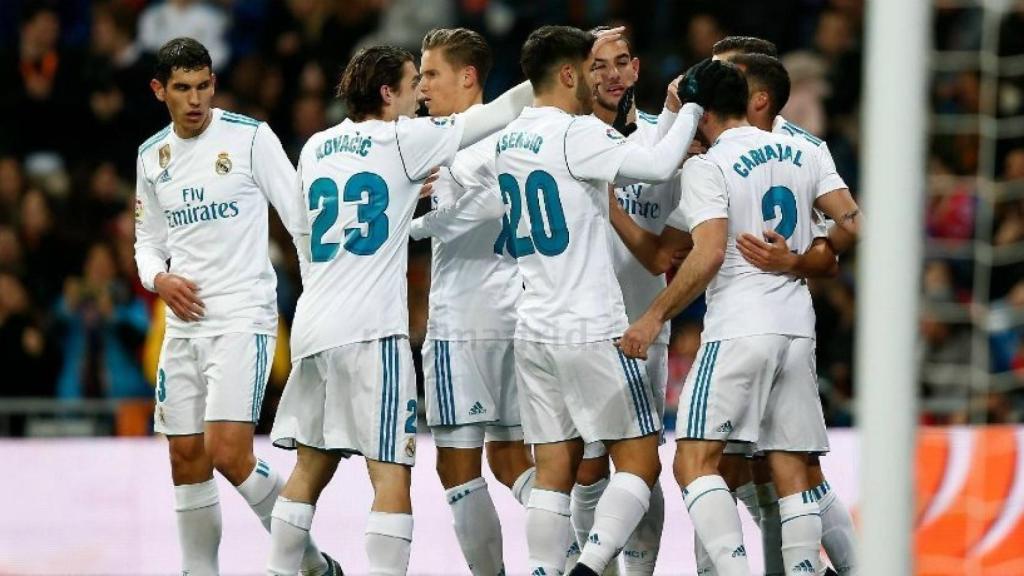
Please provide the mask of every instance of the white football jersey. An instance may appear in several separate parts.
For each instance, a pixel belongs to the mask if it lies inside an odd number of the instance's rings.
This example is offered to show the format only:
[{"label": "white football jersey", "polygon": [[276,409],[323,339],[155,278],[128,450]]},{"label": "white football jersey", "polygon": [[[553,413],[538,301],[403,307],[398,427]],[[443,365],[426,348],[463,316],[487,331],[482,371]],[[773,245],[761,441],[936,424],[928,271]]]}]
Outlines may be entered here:
[{"label": "white football jersey", "polygon": [[499,135],[496,146],[499,187],[507,207],[502,238],[509,253],[516,257],[525,288],[518,310],[516,338],[547,343],[584,343],[619,338],[628,326],[619,283],[614,272],[607,183],[614,180],[625,158],[636,145],[628,142],[618,132],[593,116],[573,116],[555,107],[528,108]]},{"label": "white football jersey", "polygon": [[814,312],[805,281],[788,275],[761,271],[745,260],[736,247],[735,239],[744,232],[760,236],[767,225],[786,238],[790,249],[801,254],[806,251],[816,236],[814,203],[819,196],[846,186],[823,149],[797,138],[766,132],[750,126],[726,129],[706,154],[687,160],[682,171],[682,194],[680,208],[689,230],[710,219],[728,218],[728,237],[725,261],[706,291],[707,303],[703,341],[713,341],[763,334],[778,334],[814,338]]},{"label": "white football jersey", "polygon": [[300,214],[295,212],[295,171],[275,134],[266,123],[219,109],[213,109],[211,123],[201,135],[188,139],[178,138],[170,125],[139,147],[137,163],[136,230],[136,262],[143,285],[152,291],[155,275],[164,271],[187,278],[199,286],[199,295],[205,306],[205,316],[197,322],[184,322],[166,308],[166,332],[169,337],[207,337],[233,332],[250,332],[275,336],[277,323],[276,278],[268,256],[268,200],[274,205],[286,226],[294,233],[301,229]]},{"label": "white football jersey", "polygon": [[483,340],[512,338],[515,332],[517,301],[522,292],[522,281],[515,261],[506,253],[504,243],[500,241],[504,208],[494,170],[496,134],[458,152],[450,168],[442,168],[438,180],[434,185],[432,198],[433,210],[413,221],[412,238],[432,237],[431,283],[426,338],[437,340]]},{"label": "white football jersey", "polygon": [[[655,234],[661,233],[671,212],[678,205],[681,187],[680,181],[677,177],[661,184],[633,183],[614,187],[619,206],[641,227]],[[666,287],[666,275],[653,276],[631,252],[615,231],[611,228],[614,267],[621,289],[628,321],[632,323],[641,317],[658,294]],[[627,139],[642,146],[653,147],[659,139],[658,128],[658,116],[637,111],[637,130]],[[655,343],[669,344],[670,336],[670,323],[666,321]]]},{"label": "white football jersey", "polygon": [[291,346],[293,360],[334,347],[396,335],[408,335],[407,276],[407,249],[409,229],[422,181],[433,167],[450,164],[462,138],[462,122],[452,118],[401,118],[393,123],[374,119],[356,123],[348,119],[313,136],[305,145],[299,159],[299,177],[309,234],[309,263],[303,267],[303,288],[293,324]]}]

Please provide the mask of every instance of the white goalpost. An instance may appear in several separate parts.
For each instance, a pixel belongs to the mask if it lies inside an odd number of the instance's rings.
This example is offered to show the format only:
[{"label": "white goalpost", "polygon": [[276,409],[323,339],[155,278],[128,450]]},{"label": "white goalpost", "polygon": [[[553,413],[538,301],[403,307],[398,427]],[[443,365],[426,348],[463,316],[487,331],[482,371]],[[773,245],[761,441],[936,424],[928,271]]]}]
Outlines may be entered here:
[{"label": "white goalpost", "polygon": [[913,574],[914,444],[917,413],[918,364],[916,358],[925,183],[929,61],[932,7],[929,0],[868,0],[867,5],[866,51],[864,69],[865,98],[862,113],[862,181],[860,200],[866,216],[859,248],[856,353],[857,420],[861,439],[860,542],[860,574]]}]

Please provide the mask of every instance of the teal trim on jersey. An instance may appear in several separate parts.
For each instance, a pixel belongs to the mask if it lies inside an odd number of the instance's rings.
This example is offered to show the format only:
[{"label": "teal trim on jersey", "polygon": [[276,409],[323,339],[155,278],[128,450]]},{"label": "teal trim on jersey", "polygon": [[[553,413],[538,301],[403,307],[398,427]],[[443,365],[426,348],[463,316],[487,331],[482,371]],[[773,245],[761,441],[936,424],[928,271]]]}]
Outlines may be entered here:
[{"label": "teal trim on jersey", "polygon": [[253,126],[259,126],[260,121],[244,115],[226,111],[222,111],[221,120],[241,124],[245,124]]},{"label": "teal trim on jersey", "polygon": [[823,140],[817,137],[798,125],[786,120],[782,126],[782,129],[792,136],[802,136],[812,144],[817,147],[820,147],[823,142]]},{"label": "teal trim on jersey", "polygon": [[443,361],[445,375],[446,395],[448,400],[448,404],[447,408],[449,417],[449,425],[456,425],[456,408],[454,394],[450,354],[450,342],[446,341],[442,341]]},{"label": "teal trim on jersey", "polygon": [[696,427],[697,437],[704,439],[706,425],[708,400],[710,387],[720,345],[720,342],[714,342],[710,344],[712,350],[708,369],[705,374],[704,383],[700,399],[700,408]]},{"label": "teal trim on jersey", "polygon": [[637,110],[637,117],[650,124],[656,125],[658,121],[658,115],[649,114],[643,111]]},{"label": "teal trim on jersey", "polygon": [[635,375],[631,369],[629,363],[633,359],[627,359],[621,351],[617,350],[618,358],[628,385],[629,391],[634,405],[634,409],[637,415],[637,420],[640,427],[641,435],[647,435],[653,433],[653,423],[650,419],[649,410],[645,410],[644,406],[645,398],[643,392],[642,387],[638,385]]},{"label": "teal trim on jersey", "polygon": [[268,347],[269,339],[269,335],[261,335],[262,367],[262,373],[260,383],[260,391],[258,399],[258,406],[256,414],[256,422],[258,422],[262,411],[262,407],[265,397],[265,393],[269,378],[268,368],[270,367],[272,357],[269,353]]},{"label": "teal trim on jersey", "polygon": [[453,404],[451,396],[452,392],[450,369],[450,360],[446,361],[447,357],[448,345],[447,341],[435,341],[435,367],[438,409],[439,417],[442,425],[454,425],[454,411],[452,408]]},{"label": "teal trim on jersey", "polygon": [[378,456],[378,460],[384,462],[395,462],[395,428],[397,424],[398,408],[398,361],[396,341],[396,336],[390,336],[381,340],[382,370],[383,374],[382,383],[381,422]]},{"label": "teal trim on jersey", "polygon": [[385,461],[386,420],[386,411],[385,409],[387,396],[388,384],[387,356],[386,349],[386,338],[380,341],[380,346],[382,373],[382,386],[380,408],[379,434],[377,459],[380,461]]},{"label": "teal trim on jersey", "polygon": [[627,360],[627,364],[631,369],[638,387],[638,391],[644,410],[644,414],[648,422],[649,433],[653,433],[657,431],[653,419],[653,412],[651,408],[651,401],[647,393],[650,389],[644,381],[643,374],[640,369],[636,359],[631,358]]},{"label": "teal trim on jersey", "polygon": [[703,382],[704,375],[708,366],[708,359],[710,355],[710,344],[704,346],[703,354],[697,368],[697,372],[691,392],[688,414],[686,438],[695,438],[695,414],[699,396],[699,392]]},{"label": "teal trim on jersey", "polygon": [[167,136],[172,128],[172,125],[168,125],[160,131],[149,138],[139,147],[138,152],[140,155]]},{"label": "teal trim on jersey", "polygon": [[254,127],[258,127],[260,123],[256,122],[252,122],[245,120],[230,118],[223,116],[222,115],[221,120],[227,122],[232,123]]},{"label": "teal trim on jersey", "polygon": [[255,345],[256,355],[254,365],[254,376],[252,400],[252,421],[254,424],[258,423],[261,411],[267,378],[267,336],[258,334],[255,337]]}]

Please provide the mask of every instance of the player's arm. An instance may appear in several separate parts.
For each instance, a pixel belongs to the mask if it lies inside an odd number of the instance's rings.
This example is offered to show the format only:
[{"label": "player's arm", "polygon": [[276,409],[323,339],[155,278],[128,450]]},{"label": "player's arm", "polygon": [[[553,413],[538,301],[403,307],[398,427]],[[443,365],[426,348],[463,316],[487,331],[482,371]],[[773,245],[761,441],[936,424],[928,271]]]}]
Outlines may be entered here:
[{"label": "player's arm", "polygon": [[147,290],[158,293],[163,300],[177,317],[185,321],[196,321],[202,317],[204,305],[198,295],[198,286],[193,282],[183,277],[167,272],[167,262],[170,256],[167,246],[167,226],[152,183],[146,176],[142,156],[137,161],[136,203],[135,210],[135,258],[140,281]]},{"label": "player's arm", "polygon": [[528,80],[510,89],[494,100],[489,103],[456,115],[464,125],[458,148],[465,148],[500,130],[516,119],[524,108],[532,103],[533,97],[533,88]]},{"label": "player's arm", "polygon": [[610,186],[610,214],[611,224],[627,248],[640,263],[652,274],[656,276],[666,273],[673,266],[673,262],[682,259],[692,246],[692,241],[689,234],[670,226],[666,226],[661,234],[657,235],[638,225],[619,205],[613,191]]},{"label": "player's arm", "polygon": [[767,230],[764,241],[749,233],[742,234],[737,240],[736,245],[742,256],[753,265],[764,271],[781,273],[803,278],[830,277],[835,275],[838,271],[837,255],[825,237],[816,238],[806,252],[798,255],[790,250],[784,237],[773,230]]},{"label": "player's arm", "polygon": [[497,220],[504,214],[504,204],[496,192],[498,184],[491,186],[473,181],[457,182],[448,168],[442,168],[432,186],[439,200],[438,207],[412,221],[410,235],[415,241],[432,236],[444,242],[449,242],[476,228],[486,222]]},{"label": "player's arm", "polygon": [[307,233],[307,225],[301,190],[296,185],[297,179],[296,170],[287,156],[279,139],[266,123],[260,123],[257,127],[252,143],[253,177],[257,186],[277,212],[286,229],[295,238]]},{"label": "player's arm", "polygon": [[628,357],[646,358],[648,348],[660,332],[662,325],[680,312],[703,292],[718,272],[724,262],[728,228],[728,220],[724,218],[713,218],[697,225],[692,231],[694,246],[670,283],[655,299],[643,316],[630,326],[619,342],[619,347]]},{"label": "player's arm", "polygon": [[683,160],[696,132],[697,126],[703,114],[703,108],[693,103],[688,103],[682,107],[667,133],[655,146],[648,148],[629,142],[625,144],[628,149],[619,167],[614,180],[628,179],[654,183],[667,181],[675,174]]},{"label": "player's arm", "polygon": [[853,246],[859,237],[863,216],[859,207],[847,187],[833,190],[822,195],[815,201],[815,206],[835,222],[828,233],[827,240],[830,247],[837,254],[842,254]]}]

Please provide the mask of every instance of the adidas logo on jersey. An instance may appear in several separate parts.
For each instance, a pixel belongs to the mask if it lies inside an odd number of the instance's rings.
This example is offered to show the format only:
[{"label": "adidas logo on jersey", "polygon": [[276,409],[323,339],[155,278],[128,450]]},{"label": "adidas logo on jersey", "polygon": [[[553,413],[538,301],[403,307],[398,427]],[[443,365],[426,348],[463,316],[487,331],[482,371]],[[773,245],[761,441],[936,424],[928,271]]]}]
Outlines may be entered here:
[{"label": "adidas logo on jersey", "polygon": [[745,557],[747,556],[745,549],[745,546],[741,545],[741,546],[734,550],[731,555],[732,558]]},{"label": "adidas logo on jersey", "polygon": [[171,181],[171,176],[168,170],[164,169],[160,174],[157,179],[157,183],[166,183]]},{"label": "adidas logo on jersey", "polygon": [[808,573],[815,574],[816,570],[814,566],[810,561],[805,559],[791,569],[790,573]]},{"label": "adidas logo on jersey", "polygon": [[471,408],[469,412],[469,415],[473,416],[477,415],[486,414],[487,410],[484,408],[480,402],[476,402]]},{"label": "adidas logo on jersey", "polygon": [[727,421],[715,430],[720,433],[730,433],[734,430],[731,421]]}]

